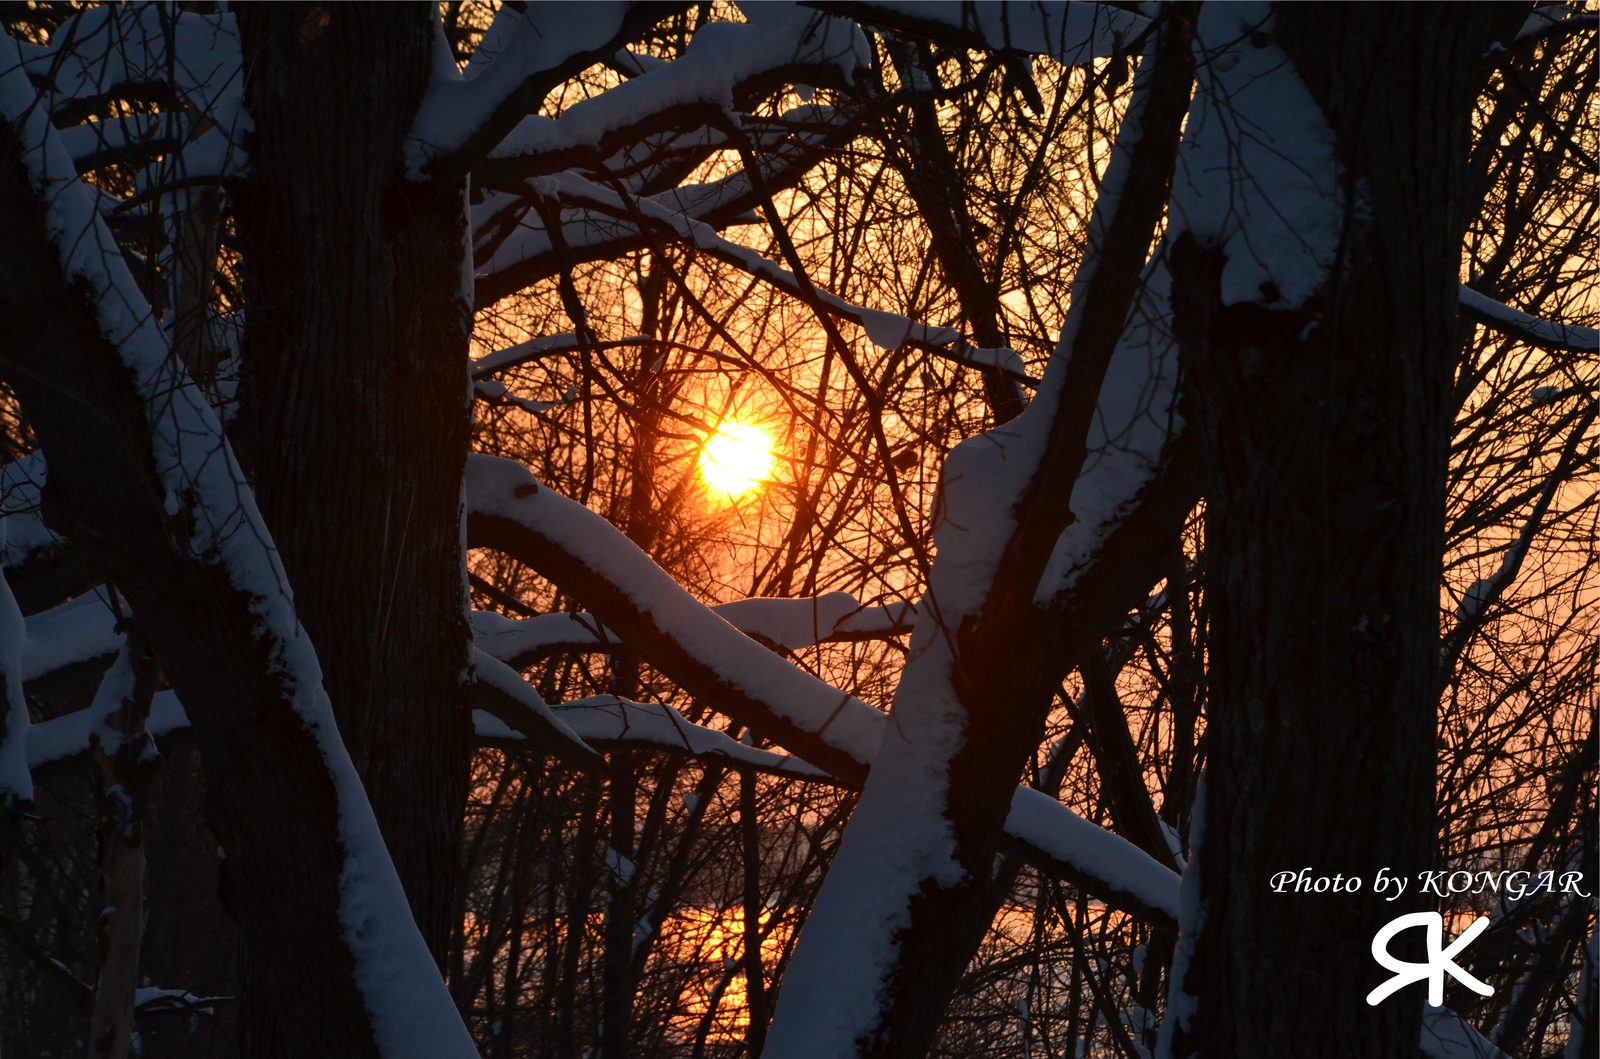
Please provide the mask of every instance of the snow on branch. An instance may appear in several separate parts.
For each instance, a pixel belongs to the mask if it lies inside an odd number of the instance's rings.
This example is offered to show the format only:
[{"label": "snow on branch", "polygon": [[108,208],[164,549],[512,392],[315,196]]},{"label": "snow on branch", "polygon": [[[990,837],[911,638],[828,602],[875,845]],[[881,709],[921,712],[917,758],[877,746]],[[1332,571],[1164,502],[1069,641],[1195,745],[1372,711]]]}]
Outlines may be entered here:
[{"label": "snow on branch", "polygon": [[1105,548],[1136,509],[1169,460],[1185,426],[1177,412],[1179,357],[1171,326],[1171,277],[1164,250],[1148,269],[1100,387],[1094,415],[1088,428],[1087,458],[1072,488],[1070,505],[1074,520],[1061,532],[1035,594],[1035,603],[1047,607],[1068,597],[1081,577],[1095,566]]},{"label": "snow on branch", "polygon": [[1465,315],[1490,329],[1536,346],[1552,350],[1571,352],[1600,352],[1600,329],[1549,321],[1533,316],[1494,300],[1462,284],[1459,293],[1461,310]]},{"label": "snow on branch", "polygon": [[0,468],[0,518],[5,524],[5,533],[0,535],[0,565],[7,568],[20,566],[37,553],[45,551],[59,543],[59,539],[44,523],[41,512],[42,489],[45,481],[46,465],[42,452],[35,451]]},{"label": "snow on branch", "polygon": [[[24,695],[24,646],[26,635],[23,616],[8,582],[0,575],[0,811],[8,812],[31,803],[33,798],[32,779],[27,760],[30,720]],[[0,545],[4,541],[7,519],[0,518]]]},{"label": "snow on branch", "polygon": [[555,3],[503,8],[461,80],[446,73],[435,81],[424,100],[413,128],[411,163],[414,175],[451,181],[490,157],[501,163],[496,169],[528,174],[558,168],[583,159],[596,161],[622,144],[671,125],[685,114],[692,125],[704,125],[704,115],[731,112],[736,92],[758,81],[780,81],[801,77],[847,84],[871,57],[866,41],[852,24],[777,2],[747,8],[747,23],[714,22],[697,31],[683,55],[672,61],[640,64],[637,76],[567,108],[557,119],[535,113],[549,91],[590,65],[613,60],[623,45],[662,17],[662,8],[647,4],[584,4],[581,13]]},{"label": "snow on branch", "polygon": [[22,667],[24,681],[32,682],[73,665],[106,657],[116,653],[125,640],[117,625],[116,616],[104,598],[94,593],[87,593],[41,612],[27,616]]},{"label": "snow on branch", "polygon": [[556,3],[502,6],[462,78],[445,50],[436,59],[436,75],[421,103],[413,127],[407,155],[413,179],[432,177],[445,185],[457,182],[554,88],[591,65],[603,61],[661,17],[662,11],[651,4],[609,1],[582,4]]},{"label": "snow on branch", "polygon": [[[768,1046],[773,1057],[852,1053],[857,1042],[883,1031],[887,996],[914,987],[916,946],[938,916],[981,914],[971,898],[990,873],[990,849],[977,840],[995,814],[1004,816],[1008,833],[1017,834],[1016,801],[996,803],[1029,748],[1022,734],[1039,731],[1055,676],[1048,667],[1065,665],[1089,643],[1055,649],[1064,635],[1035,601],[1063,531],[1074,522],[1073,491],[1090,459],[1089,438],[1100,392],[1149,270],[1146,253],[1167,201],[1167,184],[1192,86],[1184,24],[1172,23],[1149,43],[1090,218],[1083,260],[1073,281],[1067,319],[1034,401],[1015,418],[956,445],[941,471],[935,561],[882,748],[790,962]],[[1088,824],[1075,839],[1099,886],[1127,895],[1176,897],[1175,877],[1127,841]],[[1039,728],[993,720],[1006,709],[1037,711]],[[1082,848],[1092,832],[1092,842],[1127,843],[1125,860]],[[1002,688],[1019,679],[1029,699],[1013,704]],[[1073,628],[1097,641],[1102,628],[1080,620]],[[812,1013],[831,1005],[825,1020]]]},{"label": "snow on branch", "polygon": [[818,2],[807,5],[850,17],[863,24],[880,27],[898,35],[918,37],[959,48],[1047,56],[1067,65],[1077,65],[1119,54],[1149,24],[1143,15],[1109,5],[1078,0],[1027,0],[1005,3],[951,3],[940,0],[867,0],[863,2]]},{"label": "snow on branch", "polygon": [[1503,1052],[1467,1022],[1462,1016],[1450,1009],[1424,1004],[1419,1044],[1421,1053],[1426,1059],[1509,1059]]},{"label": "snow on branch", "polygon": [[[683,55],[568,108],[557,119],[529,113],[488,153],[495,159],[522,159],[522,172],[557,169],[576,160],[603,156],[649,132],[657,132],[675,123],[677,115],[685,115],[692,126],[704,125],[706,114],[732,113],[736,91],[754,81],[802,76],[817,80],[828,77],[847,85],[870,60],[870,50],[860,32],[847,21],[828,18],[783,2],[745,7],[749,23],[713,22],[697,31]],[[478,81],[435,86],[440,98],[471,91]],[[417,127],[434,129],[429,97]],[[548,5],[531,5],[526,18],[532,19]],[[490,77],[509,50],[486,71]],[[541,166],[527,164],[540,157],[547,161]],[[597,29],[584,29],[583,36],[597,35]],[[584,16],[570,21],[588,21],[587,7]],[[594,19],[599,27],[609,20]]]},{"label": "snow on branch", "polygon": [[[37,772],[71,761],[87,753],[96,741],[108,755],[114,755],[121,746],[124,735],[119,729],[105,725],[103,713],[92,706],[35,724],[31,729],[27,747],[28,767]],[[158,691],[152,696],[148,715],[143,726],[144,733],[157,738],[188,730],[190,722],[174,691]]]},{"label": "snow on branch", "polygon": [[1579,416],[1555,466],[1546,478],[1537,495],[1532,509],[1516,537],[1507,549],[1498,567],[1488,576],[1476,579],[1463,594],[1456,611],[1456,624],[1444,638],[1440,651],[1440,687],[1449,683],[1457,663],[1470,640],[1486,623],[1491,608],[1517,577],[1533,540],[1544,528],[1549,509],[1561,487],[1571,481],[1581,445],[1587,440],[1600,412],[1600,401],[1592,400]]},{"label": "snow on branch", "polygon": [[510,460],[478,455],[470,458],[465,472],[471,546],[490,547],[527,562],[591,608],[608,627],[616,629],[632,647],[718,709],[763,727],[768,735],[784,745],[816,744],[826,749],[804,751],[811,761],[846,779],[860,777],[877,749],[883,714],[800,669],[743,634],[695,598],[605,519],[537,482],[525,468]]},{"label": "snow on branch", "polygon": [[[1170,923],[1177,922],[1179,877],[1133,843],[1073,813],[1063,814],[1061,803],[1044,792],[1020,785],[1015,791],[1006,823],[1007,834],[1027,847],[1036,866],[1044,866],[1100,898],[1123,908],[1156,910]],[[1048,858],[1042,865],[1034,850]]]},{"label": "snow on branch", "polygon": [[63,107],[94,101],[120,93],[156,87],[172,93],[178,103],[224,128],[231,128],[242,105],[242,61],[237,30],[231,15],[194,13],[151,2],[91,7],[53,31],[49,45],[17,44],[28,76],[45,89],[58,118]]},{"label": "snow on branch", "polygon": [[[486,190],[483,202],[473,207],[476,259],[481,270],[476,297],[481,308],[574,260],[590,260],[654,245],[654,232],[647,232],[635,220],[615,218],[612,213],[580,208],[564,211],[559,233],[548,232],[537,207],[542,183],[519,173],[529,161],[488,159],[476,168],[475,177]],[[717,228],[750,221],[750,212],[759,200],[751,173],[742,167],[708,183],[684,185],[678,182],[718,150],[731,147],[727,130],[706,125],[706,121],[726,119],[713,107],[702,112],[699,123],[691,131],[652,137],[647,152],[625,148],[607,159],[592,158],[582,170],[633,197],[651,198],[669,209]],[[738,117],[739,132],[756,146],[759,179],[770,189],[792,187],[833,149],[853,136],[858,126],[851,109],[809,105],[791,109],[777,118]],[[552,233],[566,243],[562,255],[555,254]]]},{"label": "snow on branch", "polygon": [[[886,715],[816,678],[744,634],[690,594],[604,518],[544,487],[523,467],[511,461],[482,455],[470,457],[466,474],[470,546],[495,549],[533,568],[583,603],[653,665],[703,702],[753,727],[850,786],[862,783],[887,725]],[[1108,833],[1085,842],[1075,813],[1051,798],[1049,806],[1029,800],[1026,821],[1007,821],[1007,833],[1031,862],[1077,881],[1093,894],[1156,922],[1173,923],[1177,907],[1177,876],[1122,838]],[[1106,848],[1132,851],[1110,867],[1130,874],[1109,875],[1103,868]]]},{"label": "snow on branch", "polygon": [[[214,180],[238,171],[243,161],[242,135],[249,121],[243,106],[243,69],[237,29],[232,14],[201,14],[152,3],[95,6],[67,21],[52,34],[49,45],[18,44],[26,73],[43,91],[66,147],[81,172],[112,160],[127,160],[127,152],[166,156],[166,161],[136,177],[140,191],[163,187],[179,173],[184,181]],[[161,106],[160,113],[124,115],[77,124],[78,120],[124,97]]]},{"label": "snow on branch", "polygon": [[[556,715],[591,745],[608,749],[652,749],[685,755],[700,761],[718,762],[771,775],[838,785],[838,779],[790,754],[747,746],[723,732],[691,723],[672,707],[661,703],[642,703],[608,695],[564,702],[554,707]],[[479,713],[474,720],[478,740],[491,745],[517,746],[523,742],[521,734],[506,726],[499,718]]]},{"label": "snow on branch", "polygon": [[[681,240],[796,297],[808,299],[808,289],[793,272],[753,250],[721,237],[712,227],[670,208],[657,198],[639,198],[626,201],[615,191],[598,185],[570,171],[547,179],[547,186],[563,203],[589,206],[625,222],[639,223],[646,230],[653,228],[671,241]],[[820,310],[860,326],[875,345],[891,350],[905,346],[924,350],[967,367],[999,370],[1014,381],[1031,387],[1038,383],[1024,371],[1021,359],[1013,350],[980,348],[966,341],[955,329],[925,324],[900,315],[856,305],[812,285]]]},{"label": "snow on branch", "polygon": [[214,1014],[218,1007],[234,1003],[238,998],[231,996],[204,996],[182,989],[151,986],[141,986],[134,991],[134,1013],[139,1017],[174,1015],[190,1016]]},{"label": "snow on branch", "polygon": [[786,650],[798,650],[828,641],[896,635],[910,632],[916,613],[915,605],[908,603],[874,606],[863,605],[851,594],[839,591],[815,597],[795,598],[751,598],[718,605],[713,608],[719,615],[749,636]]},{"label": "snow on branch", "polygon": [[[909,633],[916,614],[915,604],[862,605],[849,593],[835,592],[815,597],[787,598],[752,598],[712,606],[712,610],[750,637],[784,650],[795,651],[826,642],[882,638]],[[516,667],[561,651],[609,651],[619,643],[591,614],[551,613],[516,619],[491,611],[474,611],[471,616],[475,645],[490,656]]]},{"label": "snow on branch", "polygon": [[[836,777],[790,754],[747,746],[723,732],[690,722],[667,704],[636,702],[609,695],[564,702],[546,709],[575,739],[594,748],[656,750],[797,780],[848,787]],[[108,754],[115,754],[125,738],[121,731],[104,723],[104,711],[91,706],[33,725],[27,743],[27,766],[36,773],[79,759],[97,744]],[[546,751],[550,744],[546,736],[530,734],[526,718],[480,709],[473,712],[474,734],[479,745],[522,751],[533,747]],[[187,732],[192,725],[174,691],[155,693],[143,731],[152,737],[163,738]],[[1060,843],[1050,834],[1060,823],[1052,812],[1035,808],[1030,814],[1038,840],[1048,849]],[[566,763],[581,768],[598,767],[602,759],[591,753],[586,760],[568,753]],[[516,702],[527,704],[527,696],[517,695]]]},{"label": "snow on branch", "polygon": [[[494,374],[546,358],[581,350],[585,346],[575,332],[564,332],[535,338],[489,353],[472,361],[470,370],[473,380],[482,380]],[[604,348],[646,344],[653,340],[640,334],[599,344]]]},{"label": "snow on branch", "polygon": [[[98,212],[97,194],[81,181],[21,63],[12,63],[0,73],[0,126],[28,183],[5,204],[19,219],[11,223],[57,257],[61,299],[87,318],[72,335],[99,333],[76,341],[75,354],[106,376],[108,392],[135,405],[144,422],[129,435],[146,453],[159,514],[138,508],[135,518],[166,518],[165,554],[144,556],[204,595],[214,612],[249,615],[249,639],[215,653],[234,659],[259,659],[262,668],[244,674],[304,735],[331,793],[336,819],[339,869],[337,915],[378,1047],[384,1054],[476,1055],[475,1049],[418,931],[357,773],[338,732],[314,650],[298,621],[283,567],[253,495],[207,399],[187,376]],[[41,421],[44,448],[70,436]],[[73,466],[84,482],[94,480],[91,468]],[[68,447],[69,459],[87,459],[87,452]],[[16,55],[16,44],[6,37],[0,47]],[[108,18],[126,9],[96,9]],[[211,713],[209,724],[224,724],[220,714]],[[243,716],[225,723],[249,724]]]},{"label": "snow on branch", "polygon": [[583,738],[552,712],[550,707],[538,693],[517,671],[481,649],[474,647],[471,654],[473,675],[471,680],[474,703],[522,737],[580,764],[596,764],[596,756]]},{"label": "snow on branch", "polygon": [[1185,230],[1204,246],[1221,248],[1225,257],[1220,298],[1225,305],[1252,303],[1275,309],[1299,309],[1323,286],[1338,250],[1347,217],[1340,168],[1328,122],[1288,57],[1270,38],[1273,9],[1263,2],[1204,6],[1198,22],[1194,50],[1197,63],[1195,100],[1187,124],[1172,196],[1172,238]]}]

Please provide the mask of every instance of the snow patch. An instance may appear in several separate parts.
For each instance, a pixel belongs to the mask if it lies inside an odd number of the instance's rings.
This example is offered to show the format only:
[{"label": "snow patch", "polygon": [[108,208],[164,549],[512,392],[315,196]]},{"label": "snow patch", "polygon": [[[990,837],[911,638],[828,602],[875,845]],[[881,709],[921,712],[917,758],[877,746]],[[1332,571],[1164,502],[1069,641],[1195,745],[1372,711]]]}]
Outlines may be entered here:
[{"label": "snow patch", "polygon": [[1185,230],[1205,245],[1222,249],[1226,259],[1221,280],[1221,301],[1227,305],[1253,303],[1276,309],[1299,309],[1324,285],[1339,249],[1346,213],[1334,140],[1322,112],[1285,53],[1270,40],[1274,15],[1266,2],[1207,4],[1200,13],[1194,46],[1197,60],[1195,97],[1188,116],[1171,205],[1173,237]]}]

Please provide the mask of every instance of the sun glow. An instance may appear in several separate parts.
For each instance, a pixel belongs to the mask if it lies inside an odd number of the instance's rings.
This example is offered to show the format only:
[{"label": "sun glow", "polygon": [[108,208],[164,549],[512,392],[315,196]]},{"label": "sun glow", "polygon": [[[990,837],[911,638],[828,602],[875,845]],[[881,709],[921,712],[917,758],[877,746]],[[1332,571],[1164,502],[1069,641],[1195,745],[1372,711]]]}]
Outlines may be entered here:
[{"label": "sun glow", "polygon": [[709,486],[731,498],[742,496],[763,484],[770,476],[774,461],[772,439],[768,433],[760,428],[730,420],[720,425],[704,444],[699,461],[700,474]]}]

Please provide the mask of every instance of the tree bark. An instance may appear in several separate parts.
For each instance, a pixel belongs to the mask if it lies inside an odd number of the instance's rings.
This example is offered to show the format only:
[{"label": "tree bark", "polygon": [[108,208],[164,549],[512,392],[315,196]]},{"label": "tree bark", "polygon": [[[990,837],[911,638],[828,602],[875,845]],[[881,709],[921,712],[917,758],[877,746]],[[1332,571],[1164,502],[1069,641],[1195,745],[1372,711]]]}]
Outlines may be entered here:
[{"label": "tree bark", "polygon": [[81,284],[69,286],[44,221],[44,210],[20,161],[16,131],[0,122],[0,243],[11,250],[0,262],[0,308],[12,340],[0,362],[50,462],[44,501],[46,517],[129,602],[191,718],[202,749],[209,811],[228,854],[221,885],[224,900],[251,944],[262,1006],[270,1005],[280,1037],[254,1054],[376,1055],[376,1046],[338,914],[342,856],[337,833],[337,793],[320,748],[291,705],[292,691],[273,675],[271,647],[262,641],[252,599],[232,584],[226,571],[180,550],[189,531],[166,511],[167,498],[154,466],[151,432],[133,377],[99,329],[97,314]]},{"label": "tree bark", "polygon": [[[1415,882],[1402,900],[1384,901],[1370,885],[1380,868],[1406,878],[1429,866],[1432,847],[1440,581],[1452,370],[1460,345],[1455,303],[1472,104],[1481,74],[1478,62],[1506,11],[1492,7],[1282,5],[1269,35],[1294,63],[1333,132],[1350,210],[1338,258],[1320,295],[1295,312],[1220,303],[1220,254],[1181,240],[1175,262],[1175,313],[1206,455],[1208,601],[1211,609],[1211,689],[1202,831],[1190,870],[1198,873],[1200,923],[1175,989],[1197,999],[1194,1014],[1173,1028],[1173,1055],[1218,1057],[1367,1057],[1416,1055],[1422,997],[1413,989],[1373,1008],[1364,998],[1385,976],[1368,951],[1381,924],[1424,903]],[[1366,880],[1357,894],[1272,892],[1272,873],[1307,868]]]},{"label": "tree bark", "polygon": [[471,421],[466,371],[472,317],[462,279],[467,233],[463,189],[407,181],[403,150],[421,96],[433,75],[434,27],[429,5],[282,5],[242,7],[237,14],[246,60],[246,93],[253,124],[249,181],[236,197],[247,315],[236,439],[295,590],[298,614],[319,650],[325,684],[425,940],[442,961],[449,933],[456,848],[468,774],[470,730],[463,683],[469,650],[461,534],[461,483]]}]

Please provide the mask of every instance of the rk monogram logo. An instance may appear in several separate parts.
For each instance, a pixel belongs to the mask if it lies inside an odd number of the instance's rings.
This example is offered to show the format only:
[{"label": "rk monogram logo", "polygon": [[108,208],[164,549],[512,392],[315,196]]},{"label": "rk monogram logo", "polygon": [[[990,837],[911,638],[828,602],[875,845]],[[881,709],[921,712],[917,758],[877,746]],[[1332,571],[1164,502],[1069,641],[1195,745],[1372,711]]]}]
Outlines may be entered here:
[{"label": "rk monogram logo", "polygon": [[[1455,958],[1490,925],[1489,917],[1480,917],[1447,948],[1443,948],[1443,916],[1436,912],[1424,911],[1399,916],[1384,926],[1374,937],[1371,947],[1372,956],[1380,965],[1395,973],[1391,979],[1369,993],[1365,1001],[1372,1007],[1412,982],[1427,979],[1427,1002],[1436,1008],[1443,1005],[1444,976],[1446,972],[1473,991],[1484,996],[1492,995],[1492,988],[1469,974],[1455,962]],[[1426,926],[1427,959],[1420,963],[1395,959],[1387,949],[1396,934],[1416,926]]]}]

